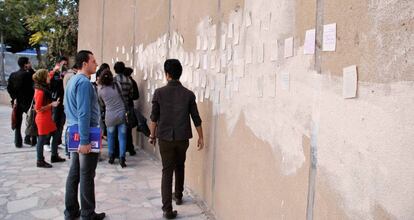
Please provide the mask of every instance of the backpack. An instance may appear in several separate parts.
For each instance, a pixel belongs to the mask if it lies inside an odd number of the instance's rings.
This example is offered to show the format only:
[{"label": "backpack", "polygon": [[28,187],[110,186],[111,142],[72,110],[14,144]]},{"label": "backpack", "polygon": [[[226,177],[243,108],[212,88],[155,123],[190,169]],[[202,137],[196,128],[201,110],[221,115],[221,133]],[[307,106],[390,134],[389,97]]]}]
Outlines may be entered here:
[{"label": "backpack", "polygon": [[139,99],[139,92],[137,84],[135,80],[131,77],[130,78],[130,79],[132,83],[132,87],[133,91],[132,96],[132,100],[135,100]]}]

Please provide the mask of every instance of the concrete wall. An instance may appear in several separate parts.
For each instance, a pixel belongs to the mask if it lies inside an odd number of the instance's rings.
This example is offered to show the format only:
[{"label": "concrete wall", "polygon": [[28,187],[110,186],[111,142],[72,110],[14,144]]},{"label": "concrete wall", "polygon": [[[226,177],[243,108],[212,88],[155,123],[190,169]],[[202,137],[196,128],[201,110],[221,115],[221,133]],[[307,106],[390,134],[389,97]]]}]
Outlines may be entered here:
[{"label": "concrete wall", "polygon": [[[139,83],[141,97],[137,105],[148,117],[152,92],[166,83],[161,69],[165,58],[179,58],[185,66],[181,82],[196,93],[205,131],[206,149],[200,152],[195,150],[196,138],[192,139],[186,163],[186,185],[204,201],[218,219],[338,219],[412,219],[414,215],[414,135],[414,74],[413,38],[414,24],[414,2],[405,0],[359,0],[337,1],[315,0],[279,0],[275,1],[255,0],[184,0],[86,0],[80,2],[79,49],[91,49],[100,62],[112,63],[119,59],[136,69],[134,77]],[[346,100],[342,96],[342,68],[355,64],[358,69],[358,89],[356,98]],[[336,52],[321,51],[322,26],[337,22]],[[317,27],[317,49],[314,55],[303,55],[305,31]],[[284,42],[287,37],[294,37],[294,57],[284,58]],[[159,157],[158,149],[147,145],[142,136],[135,138],[139,145]],[[229,37],[229,23],[233,27],[234,37]],[[197,39],[201,40],[201,48],[197,50]],[[286,73],[289,73],[288,89],[286,85]],[[254,58],[248,63],[250,52]],[[208,49],[202,48],[206,40]],[[220,47],[225,38],[225,48]],[[253,24],[247,26],[250,17]]]}]

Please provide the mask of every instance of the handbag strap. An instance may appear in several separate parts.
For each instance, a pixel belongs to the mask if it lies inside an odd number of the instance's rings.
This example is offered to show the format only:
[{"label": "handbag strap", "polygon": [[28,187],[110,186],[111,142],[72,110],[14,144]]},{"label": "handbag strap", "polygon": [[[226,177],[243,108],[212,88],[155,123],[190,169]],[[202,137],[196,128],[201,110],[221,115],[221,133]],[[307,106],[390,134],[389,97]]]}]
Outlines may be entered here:
[{"label": "handbag strap", "polygon": [[117,82],[114,82],[116,88],[119,94],[120,95],[123,102],[124,103],[125,111],[128,111],[128,106],[122,94],[122,92]]}]

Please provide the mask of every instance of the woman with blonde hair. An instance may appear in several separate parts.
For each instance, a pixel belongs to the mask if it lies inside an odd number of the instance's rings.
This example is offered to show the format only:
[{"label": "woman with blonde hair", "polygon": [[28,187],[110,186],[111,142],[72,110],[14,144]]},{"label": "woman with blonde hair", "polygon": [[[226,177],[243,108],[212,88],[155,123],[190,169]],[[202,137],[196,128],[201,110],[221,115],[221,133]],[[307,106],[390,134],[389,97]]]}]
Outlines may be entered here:
[{"label": "woman with blonde hair", "polygon": [[43,151],[43,146],[47,141],[49,136],[53,136],[51,155],[51,162],[62,162],[66,160],[58,155],[58,146],[57,142],[58,138],[53,137],[60,134],[56,132],[57,128],[52,118],[52,107],[59,106],[60,100],[52,102],[51,94],[49,88],[50,79],[48,76],[48,71],[45,69],[39,69],[32,77],[35,83],[34,103],[34,108],[36,111],[36,116],[35,120],[38,130],[37,153],[37,167],[47,168],[51,168],[53,166],[44,160]]}]

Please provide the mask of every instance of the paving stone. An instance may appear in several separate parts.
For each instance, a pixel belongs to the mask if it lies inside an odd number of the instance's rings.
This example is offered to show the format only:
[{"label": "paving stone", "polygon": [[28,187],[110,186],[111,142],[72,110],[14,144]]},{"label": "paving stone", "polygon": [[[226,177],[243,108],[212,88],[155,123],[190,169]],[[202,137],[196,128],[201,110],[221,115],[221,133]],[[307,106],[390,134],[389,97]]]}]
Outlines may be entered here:
[{"label": "paving stone", "polygon": [[33,197],[29,198],[20,200],[11,201],[7,203],[7,209],[8,213],[15,213],[32,208],[37,206],[38,204],[38,197]]},{"label": "paving stone", "polygon": [[16,196],[17,198],[21,198],[26,197],[32,194],[42,190],[42,188],[32,187],[29,187],[19,190],[16,191]]},{"label": "paving stone", "polygon": [[60,215],[60,212],[55,208],[47,208],[49,209],[44,209],[32,211],[31,210],[31,214],[37,218],[42,219],[51,219],[56,217]]},{"label": "paving stone", "polygon": [[[65,185],[70,163],[70,161],[53,165],[52,169],[42,169],[35,167],[36,152],[34,148],[25,147],[21,149],[16,149],[13,144],[13,133],[9,128],[4,126],[0,122],[0,129],[4,128],[4,132],[0,133],[0,155],[2,159],[0,163],[0,219],[22,220],[41,219],[63,220]],[[102,155],[103,160],[98,163],[95,180],[96,212],[106,212],[109,220],[127,219],[134,220],[152,220],[163,219],[161,207],[161,195],[160,191],[162,170],[161,163],[140,150],[134,158],[127,155],[127,168],[123,169],[118,164],[114,165],[107,164],[107,148],[104,147]],[[202,210],[186,194],[184,205],[177,208],[182,219],[207,219]],[[0,121],[9,121],[10,109],[0,105]],[[50,153],[46,151],[45,156],[47,161],[50,157]],[[59,149],[60,154],[64,155],[63,150]]]}]

